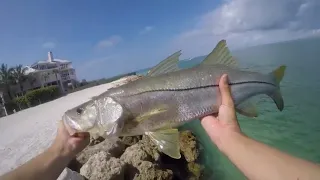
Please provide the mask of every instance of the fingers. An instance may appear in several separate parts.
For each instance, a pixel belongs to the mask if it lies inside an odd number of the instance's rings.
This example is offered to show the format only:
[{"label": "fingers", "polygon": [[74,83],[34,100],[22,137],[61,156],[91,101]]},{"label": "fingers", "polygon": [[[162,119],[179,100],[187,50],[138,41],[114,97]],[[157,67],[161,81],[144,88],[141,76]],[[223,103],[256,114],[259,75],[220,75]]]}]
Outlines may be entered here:
[{"label": "fingers", "polygon": [[227,74],[224,74],[221,78],[219,82],[219,89],[221,94],[221,98],[222,100],[221,104],[229,107],[234,108],[234,105],[232,97],[230,88],[228,83],[229,83],[228,79]]},{"label": "fingers", "polygon": [[222,123],[227,124],[236,124],[237,122],[236,118],[236,114],[233,101],[231,92],[229,84],[227,75],[225,73],[221,78],[219,83],[219,87],[222,101],[219,110],[219,119]]},{"label": "fingers", "polygon": [[214,133],[218,133],[213,129],[217,129],[217,126],[219,126],[219,121],[216,117],[212,116],[206,116],[201,119],[201,124],[203,128],[210,137],[214,135]]},{"label": "fingers", "polygon": [[201,119],[201,123],[202,125],[206,130],[211,128],[212,124],[212,121],[217,121],[219,120],[215,117],[211,115],[207,116],[206,116],[202,118]]},{"label": "fingers", "polygon": [[73,135],[75,137],[84,138],[82,139],[89,137],[90,137],[90,133],[86,132],[78,132]]}]

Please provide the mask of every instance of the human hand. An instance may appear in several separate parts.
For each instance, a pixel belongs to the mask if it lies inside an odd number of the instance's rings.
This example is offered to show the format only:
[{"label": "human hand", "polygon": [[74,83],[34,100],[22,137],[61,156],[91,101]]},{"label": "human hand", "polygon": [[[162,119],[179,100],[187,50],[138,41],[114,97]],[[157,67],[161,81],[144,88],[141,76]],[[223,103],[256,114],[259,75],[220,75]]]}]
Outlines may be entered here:
[{"label": "human hand", "polygon": [[224,74],[220,79],[219,84],[219,88],[220,94],[219,98],[221,98],[221,104],[219,108],[219,111],[217,115],[212,115],[206,116],[201,119],[201,123],[203,127],[211,139],[218,147],[221,151],[223,141],[225,141],[225,137],[229,137],[235,134],[241,134],[241,130],[237,120],[234,104],[228,82],[228,78],[226,74]]},{"label": "human hand", "polygon": [[90,140],[90,134],[86,132],[84,133],[76,133],[72,135],[70,135],[63,121],[60,121],[58,127],[57,135],[56,138],[51,146],[51,149],[56,153],[61,156],[72,159],[74,156],[80,152],[89,144]]}]

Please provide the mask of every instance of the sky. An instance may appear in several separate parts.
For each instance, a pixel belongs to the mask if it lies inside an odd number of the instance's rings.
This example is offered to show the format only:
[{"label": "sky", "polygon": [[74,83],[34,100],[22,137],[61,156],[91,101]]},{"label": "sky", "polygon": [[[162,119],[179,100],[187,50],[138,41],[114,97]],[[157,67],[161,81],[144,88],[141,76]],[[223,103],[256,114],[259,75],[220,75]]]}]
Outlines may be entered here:
[{"label": "sky", "polygon": [[94,1],[74,0],[69,1],[57,0],[31,0],[27,1],[17,0],[0,0],[0,63],[6,63],[11,66],[18,64],[29,65],[40,60],[47,60],[47,51],[52,51],[55,58],[66,59],[72,61],[79,80],[84,79],[90,80],[99,78],[108,77],[149,67],[155,65],[160,61],[178,50],[182,50],[181,59],[191,58],[196,56],[208,54],[220,39],[226,39],[229,47],[235,49],[256,45],[290,40],[320,35],[320,1],[316,0],[185,0],[139,0],[135,1],[129,0],[98,0]]}]

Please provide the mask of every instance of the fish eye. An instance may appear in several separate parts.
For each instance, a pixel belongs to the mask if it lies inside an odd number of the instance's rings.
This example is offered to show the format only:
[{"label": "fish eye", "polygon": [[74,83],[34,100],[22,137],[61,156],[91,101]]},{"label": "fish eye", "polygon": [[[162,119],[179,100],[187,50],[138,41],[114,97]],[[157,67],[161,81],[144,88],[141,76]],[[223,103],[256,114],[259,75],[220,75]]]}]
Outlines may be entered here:
[{"label": "fish eye", "polygon": [[83,114],[81,113],[85,110],[82,108],[77,108],[77,110],[76,111],[78,115]]}]

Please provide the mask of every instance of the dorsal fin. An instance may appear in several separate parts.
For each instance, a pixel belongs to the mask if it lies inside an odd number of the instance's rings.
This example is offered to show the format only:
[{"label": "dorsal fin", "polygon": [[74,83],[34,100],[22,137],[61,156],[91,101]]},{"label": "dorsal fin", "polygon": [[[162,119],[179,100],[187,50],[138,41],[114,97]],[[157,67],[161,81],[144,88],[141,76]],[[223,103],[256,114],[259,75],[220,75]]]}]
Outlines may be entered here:
[{"label": "dorsal fin", "polygon": [[232,67],[237,67],[237,63],[233,57],[231,55],[229,48],[227,47],[226,40],[221,40],[212,51],[201,63],[201,65],[210,65],[219,64],[226,65]]},{"label": "dorsal fin", "polygon": [[175,71],[179,69],[178,66],[179,57],[181,54],[181,50],[179,50],[168,57],[162,61],[150,70],[149,71],[147,74],[147,76],[154,76],[171,72]]}]

